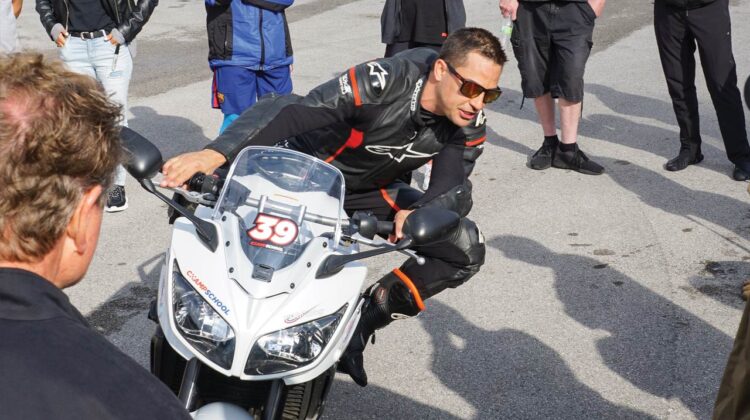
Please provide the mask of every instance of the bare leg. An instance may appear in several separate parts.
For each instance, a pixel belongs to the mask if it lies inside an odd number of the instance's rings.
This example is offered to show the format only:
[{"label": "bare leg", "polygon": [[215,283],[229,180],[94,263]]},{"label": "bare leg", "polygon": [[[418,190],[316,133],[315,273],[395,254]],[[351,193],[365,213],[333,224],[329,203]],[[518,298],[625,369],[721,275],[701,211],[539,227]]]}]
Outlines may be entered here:
[{"label": "bare leg", "polygon": [[556,136],[555,117],[554,100],[549,92],[543,96],[534,99],[535,106],[544,132],[544,136]]},{"label": "bare leg", "polygon": [[560,97],[558,101],[561,123],[561,142],[565,144],[571,144],[576,143],[577,139],[578,125],[579,125],[582,106],[581,102],[570,102]]}]

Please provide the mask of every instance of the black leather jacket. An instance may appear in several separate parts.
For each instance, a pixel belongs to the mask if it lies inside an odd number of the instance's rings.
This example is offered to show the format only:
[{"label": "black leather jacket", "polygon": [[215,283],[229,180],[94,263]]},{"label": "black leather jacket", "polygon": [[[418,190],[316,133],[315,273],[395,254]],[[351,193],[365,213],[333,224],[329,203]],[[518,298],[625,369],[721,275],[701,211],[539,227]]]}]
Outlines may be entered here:
[{"label": "black leather jacket", "polygon": [[[158,0],[101,0],[103,6],[106,12],[112,20],[116,23],[118,31],[123,35],[127,43],[131,42],[141,30],[150,17],[154,8],[158,5]],[[52,29],[55,24],[60,23],[67,29],[69,9],[68,0],[36,0],[36,9],[40,16],[41,21],[50,37]]]},{"label": "black leather jacket", "polygon": [[[334,165],[343,172],[348,192],[366,191],[384,187],[403,175],[433,160],[432,179],[426,196],[433,197],[465,183],[477,157],[481,154],[485,135],[485,117],[481,111],[467,128],[460,128],[444,117],[436,117],[426,123],[422,118],[420,102],[423,87],[437,54],[430,49],[418,48],[384,59],[379,59],[355,66],[337,77],[315,88],[304,97],[293,95],[264,98],[245,112],[221,135],[205,148],[219,152],[230,161],[245,147],[251,145],[274,145],[279,143],[315,156]],[[442,190],[433,190],[433,185]]]},{"label": "black leather jacket", "polygon": [[656,0],[674,8],[687,10],[705,6],[709,4],[714,2],[716,0]]}]

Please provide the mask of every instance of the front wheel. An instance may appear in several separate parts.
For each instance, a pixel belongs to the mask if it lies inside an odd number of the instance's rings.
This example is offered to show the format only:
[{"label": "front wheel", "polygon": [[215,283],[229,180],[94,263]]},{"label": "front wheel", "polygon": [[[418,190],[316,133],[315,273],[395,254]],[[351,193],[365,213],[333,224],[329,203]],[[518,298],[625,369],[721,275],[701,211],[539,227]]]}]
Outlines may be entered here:
[{"label": "front wheel", "polygon": [[280,411],[275,418],[282,420],[311,420],[318,419],[322,414],[325,403],[327,397],[334,379],[335,371],[335,366],[325,372],[314,379],[304,383],[290,386],[284,386],[283,395],[280,405]]},{"label": "front wheel", "polygon": [[151,341],[150,352],[150,364],[151,372],[173,391],[177,396],[180,389],[182,378],[186,365],[186,360],[174,351],[167,341],[160,326],[157,326]]}]

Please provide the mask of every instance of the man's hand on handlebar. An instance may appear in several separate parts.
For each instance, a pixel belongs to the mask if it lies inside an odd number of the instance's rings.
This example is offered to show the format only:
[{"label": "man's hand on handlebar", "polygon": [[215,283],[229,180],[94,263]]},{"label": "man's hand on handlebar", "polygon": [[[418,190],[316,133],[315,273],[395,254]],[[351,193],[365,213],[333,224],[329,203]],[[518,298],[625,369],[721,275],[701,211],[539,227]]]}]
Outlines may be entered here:
[{"label": "man's hand on handlebar", "polygon": [[404,222],[407,217],[414,210],[399,210],[394,217],[394,228],[395,234],[389,235],[389,241],[394,243],[403,238],[403,232],[402,230]]},{"label": "man's hand on handlebar", "polygon": [[164,177],[160,184],[163,187],[177,188],[183,186],[192,175],[201,172],[207,174],[211,174],[219,167],[226,162],[225,156],[215,151],[207,149],[197,152],[192,152],[179,155],[170,159],[163,165],[162,170]]}]

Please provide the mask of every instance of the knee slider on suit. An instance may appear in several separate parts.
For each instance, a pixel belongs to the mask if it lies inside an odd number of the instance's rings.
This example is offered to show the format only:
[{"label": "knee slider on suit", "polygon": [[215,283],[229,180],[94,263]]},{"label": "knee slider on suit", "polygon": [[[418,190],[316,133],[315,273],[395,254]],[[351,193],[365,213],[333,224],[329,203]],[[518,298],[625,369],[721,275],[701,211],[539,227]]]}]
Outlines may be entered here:
[{"label": "knee slider on suit", "polygon": [[466,179],[465,183],[452,188],[444,193],[424,204],[423,207],[438,207],[454,211],[464,218],[469,212],[473,206],[473,202],[471,194],[472,186],[470,181]]},{"label": "knee slider on suit", "polygon": [[477,225],[472,221],[466,218],[462,218],[459,225],[453,233],[450,242],[456,249],[460,255],[459,259],[462,263],[463,269],[469,277],[479,271],[480,266],[484,264],[486,251],[484,237]]}]

